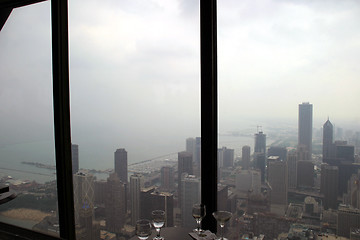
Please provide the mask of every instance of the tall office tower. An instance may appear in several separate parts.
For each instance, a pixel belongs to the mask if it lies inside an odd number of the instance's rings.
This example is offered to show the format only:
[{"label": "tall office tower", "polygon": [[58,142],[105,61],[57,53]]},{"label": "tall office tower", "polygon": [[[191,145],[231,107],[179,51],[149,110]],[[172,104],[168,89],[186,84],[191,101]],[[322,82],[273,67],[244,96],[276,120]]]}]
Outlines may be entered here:
[{"label": "tall office tower", "polygon": [[248,145],[242,147],[242,165],[244,169],[249,169],[250,165],[250,154],[251,150],[250,146],[246,146]]},{"label": "tall office tower", "polygon": [[170,191],[170,192],[174,190],[175,186],[174,181],[174,168],[169,166],[163,166],[161,169],[161,189],[165,190]]},{"label": "tall office tower", "polygon": [[340,162],[340,164],[338,164],[339,172],[339,185],[338,192],[339,196],[341,196],[348,191],[348,182],[352,175],[357,173],[360,168],[360,164],[354,163],[352,163],[344,161],[345,162]]},{"label": "tall office tower", "polygon": [[261,131],[260,131],[254,135],[255,137],[254,154],[259,153],[264,153],[266,156],[266,134],[265,134]]},{"label": "tall office tower", "polygon": [[349,238],[350,236],[350,230],[353,228],[359,228],[360,224],[360,210],[358,209],[343,205],[340,205],[338,209],[337,230],[337,235]]},{"label": "tall office tower", "polygon": [[304,145],[298,145],[297,150],[297,159],[300,160],[311,160],[311,155],[307,149]]},{"label": "tall office tower", "polygon": [[261,182],[265,182],[265,176],[266,162],[265,153],[255,153],[254,155],[255,169],[259,169],[261,173]]},{"label": "tall office tower", "polygon": [[354,157],[354,146],[348,145],[347,142],[340,142],[336,141],[335,143],[336,149],[336,158],[343,162],[354,163],[355,158]]},{"label": "tall office tower", "polygon": [[192,175],[193,173],[193,157],[191,153],[187,152],[179,152],[178,155],[178,203],[180,207],[181,205],[181,193],[182,195],[181,188],[182,190],[181,183],[182,185],[181,177],[183,173],[188,173],[186,174]]},{"label": "tall office tower", "polygon": [[196,137],[195,140],[195,152],[193,156],[193,160],[196,165],[200,166],[201,158],[201,137]]},{"label": "tall office tower", "polygon": [[196,142],[195,138],[187,138],[186,141],[186,151],[192,153],[194,157],[195,153],[195,148]]},{"label": "tall office tower", "polygon": [[181,192],[182,190],[181,197],[181,212],[182,226],[187,227],[195,227],[196,224],[192,215],[192,206],[196,203],[200,202],[201,198],[200,197],[201,191],[200,178],[198,178],[193,175],[189,175],[185,173],[184,172],[181,179],[182,183],[181,185],[182,187]]},{"label": "tall office tower", "polygon": [[358,173],[352,175],[348,182],[348,185],[347,192],[343,197],[343,202],[355,208],[356,208],[360,209],[360,171],[356,172]]},{"label": "tall office tower", "polygon": [[79,146],[76,144],[72,144],[72,173],[74,174],[78,172],[79,170]]},{"label": "tall office tower", "polygon": [[305,160],[300,160],[298,161],[297,162],[297,187],[300,188],[312,188],[314,185],[314,165],[311,161]]},{"label": "tall office tower", "polygon": [[337,166],[331,166],[327,164],[322,164],[321,167],[321,186],[320,190],[324,195],[323,201],[323,205],[326,210],[330,208],[336,210],[338,207],[337,197],[338,197],[338,179],[339,170]]},{"label": "tall office tower", "polygon": [[286,206],[287,206],[288,183],[288,176],[287,165],[285,161],[276,160],[274,161],[269,161],[268,166],[268,181],[271,187],[271,191],[270,200],[272,205],[275,204]]},{"label": "tall office tower", "polygon": [[218,184],[217,199],[217,210],[227,211],[229,210],[227,205],[228,201],[228,186],[226,185]]},{"label": "tall office tower", "polygon": [[329,120],[329,119],[324,123],[323,128],[323,148],[322,152],[323,158],[324,159],[331,157],[331,150],[333,142],[333,126]]},{"label": "tall office tower", "polygon": [[88,212],[90,211],[93,217],[94,211],[94,176],[90,174],[86,174],[79,172],[73,175],[74,187],[74,202],[75,218],[75,222],[80,225],[80,213],[85,211]]},{"label": "tall office tower", "polygon": [[[311,157],[312,151],[312,137],[313,117],[313,105],[308,103],[309,102],[304,102],[301,104],[299,104],[299,110],[298,131],[298,146],[303,145],[304,145]],[[301,160],[309,160],[307,159],[298,159]]]},{"label": "tall office tower", "polygon": [[105,204],[105,201],[107,193],[107,181],[102,179],[100,180],[98,180],[94,181],[94,187],[95,203],[99,205],[104,204]]},{"label": "tall office tower", "polygon": [[123,148],[119,149],[117,149],[114,154],[115,172],[118,176],[121,182],[122,181],[124,183],[128,183],[128,171],[127,154],[126,150]]},{"label": "tall office tower", "polygon": [[296,189],[297,185],[297,155],[296,151],[292,151],[287,154],[287,158],[288,174],[288,185],[289,189]]},{"label": "tall office tower", "polygon": [[140,219],[140,194],[141,188],[143,185],[143,177],[140,175],[135,174],[130,176],[130,190],[131,210],[131,222],[132,226],[135,226],[136,225],[136,221]]},{"label": "tall office tower", "polygon": [[174,198],[172,193],[166,192],[157,191],[154,187],[148,187],[150,188],[145,188],[141,190],[141,194],[140,209],[141,215],[140,215],[142,219],[152,219],[152,217],[151,212],[155,210],[161,210],[165,211],[165,217],[166,215],[165,223],[164,227],[173,227],[174,225]]},{"label": "tall office tower", "polygon": [[234,164],[234,149],[229,149],[225,147],[220,148],[222,149],[218,149],[218,155],[219,167],[227,168],[228,167],[232,167]]},{"label": "tall office tower", "polygon": [[236,172],[235,179],[235,187],[237,191],[244,192],[248,192],[250,191],[254,193],[260,193],[261,191],[261,174],[259,170],[240,170]]},{"label": "tall office tower", "polygon": [[122,229],[125,223],[126,217],[126,184],[121,181],[120,180],[116,173],[112,173],[107,180],[107,189],[108,187],[107,195],[105,203],[106,227],[107,230],[116,234],[120,235]]},{"label": "tall office tower", "polygon": [[270,156],[277,156],[281,159],[280,160],[286,161],[287,157],[287,151],[286,147],[273,146],[275,147],[270,147],[268,150],[267,155]]}]

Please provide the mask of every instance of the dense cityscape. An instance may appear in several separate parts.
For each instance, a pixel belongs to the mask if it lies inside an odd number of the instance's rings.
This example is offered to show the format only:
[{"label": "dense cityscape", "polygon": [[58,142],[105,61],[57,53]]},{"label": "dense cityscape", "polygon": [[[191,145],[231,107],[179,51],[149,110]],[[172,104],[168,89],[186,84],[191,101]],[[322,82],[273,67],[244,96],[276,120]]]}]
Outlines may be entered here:
[{"label": "dense cityscape", "polygon": [[[254,136],[254,149],[247,145],[241,147],[241,155],[235,153],[234,149],[219,145],[218,154],[218,210],[230,211],[233,215],[227,224],[225,233],[228,239],[308,239],[337,238],[356,239],[360,238],[360,171],[360,132],[344,131],[340,127],[336,129],[330,119],[325,119],[321,130],[313,130],[313,104],[303,102],[299,107],[297,141],[291,133],[280,134],[268,145],[266,130],[259,126]],[[72,149],[75,218],[77,239],[97,240],[101,239],[108,240],[131,239],[135,234],[135,224],[138,219],[151,219],[151,212],[157,209],[164,210],[166,214],[165,227],[184,227],[190,229],[195,228],[196,223],[192,215],[192,206],[200,201],[200,187],[201,137],[188,137],[184,142],[184,151],[135,164],[128,164],[126,148],[119,148],[114,153],[114,170],[93,170],[79,169],[79,152],[81,147],[73,143]],[[4,176],[1,181],[19,194],[15,200],[1,206],[1,213],[13,217],[23,211],[39,217],[30,219],[37,224],[32,224],[32,229],[57,236],[59,232],[57,213],[56,181],[39,184],[34,181],[20,182]],[[52,166],[28,162],[23,163],[41,168],[52,169]],[[108,175],[107,179],[97,179],[93,174],[100,173]]]}]

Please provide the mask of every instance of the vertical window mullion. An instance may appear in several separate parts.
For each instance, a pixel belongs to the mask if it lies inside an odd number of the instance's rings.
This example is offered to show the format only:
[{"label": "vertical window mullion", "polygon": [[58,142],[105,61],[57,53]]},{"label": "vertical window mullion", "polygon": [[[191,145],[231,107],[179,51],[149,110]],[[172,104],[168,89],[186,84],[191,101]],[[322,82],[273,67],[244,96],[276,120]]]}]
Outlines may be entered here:
[{"label": "vertical window mullion", "polygon": [[60,237],[69,240],[75,239],[75,227],[74,214],[73,191],[72,170],[71,153],[70,112],[69,85],[69,67],[68,44],[68,5],[67,0],[51,0],[52,31],[52,46],[53,68],[53,87],[54,109],[55,144],[57,179],[58,203],[58,208],[60,228]]},{"label": "vertical window mullion", "polygon": [[212,216],[212,212],[217,211],[217,134],[218,136],[217,128],[218,124],[217,123],[217,35],[216,0],[200,0],[200,7],[201,61],[201,160],[201,200],[206,206],[206,217],[202,220],[203,228],[216,232],[216,221]]}]

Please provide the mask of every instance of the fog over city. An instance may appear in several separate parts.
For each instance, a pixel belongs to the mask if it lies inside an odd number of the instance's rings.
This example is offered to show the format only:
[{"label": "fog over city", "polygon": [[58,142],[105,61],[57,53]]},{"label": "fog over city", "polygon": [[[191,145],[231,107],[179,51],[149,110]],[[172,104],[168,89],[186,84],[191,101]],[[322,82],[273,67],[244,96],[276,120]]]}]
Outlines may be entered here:
[{"label": "fog over city", "polygon": [[[112,166],[114,151],[118,148],[127,148],[130,163],[185,149],[185,138],[200,136],[200,49],[199,0],[123,0],[88,1],[70,0],[69,5],[69,32],[72,141],[80,145],[80,166],[85,162],[104,161],[106,166]],[[360,98],[359,89],[360,63],[360,2],[355,0],[337,1],[288,1],[268,0],[258,1],[218,0],[218,64],[219,104],[219,133],[251,129],[255,133],[259,124],[265,130],[274,126],[297,126],[298,103],[309,102],[314,106],[314,128],[320,128],[329,116],[334,125],[359,131],[360,113],[358,109]],[[0,102],[1,130],[0,147],[26,142],[41,141],[53,141],[51,39],[50,1],[14,10],[0,33]]]}]

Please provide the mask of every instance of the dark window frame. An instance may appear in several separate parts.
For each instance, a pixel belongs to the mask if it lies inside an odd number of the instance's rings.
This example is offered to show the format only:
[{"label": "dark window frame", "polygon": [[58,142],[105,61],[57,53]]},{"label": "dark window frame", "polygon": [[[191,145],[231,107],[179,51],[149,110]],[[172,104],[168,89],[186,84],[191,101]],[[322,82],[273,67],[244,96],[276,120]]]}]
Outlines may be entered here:
[{"label": "dark window frame", "polygon": [[[71,150],[70,111],[69,76],[68,31],[68,0],[51,0],[52,34],[53,80],[54,123],[57,182],[60,231],[60,238],[50,236],[4,223],[0,223],[0,234],[14,237],[8,239],[62,239],[75,240],[75,230],[72,175]],[[201,75],[201,137],[202,141],[201,154],[203,160],[201,162],[201,195],[202,201],[207,207],[207,211],[206,216],[203,221],[203,227],[216,233],[216,221],[211,215],[217,208],[217,112],[217,33],[216,0],[200,0],[200,21]],[[0,0],[0,15],[5,17],[0,18],[5,23],[13,8],[24,6],[47,0]]]}]

